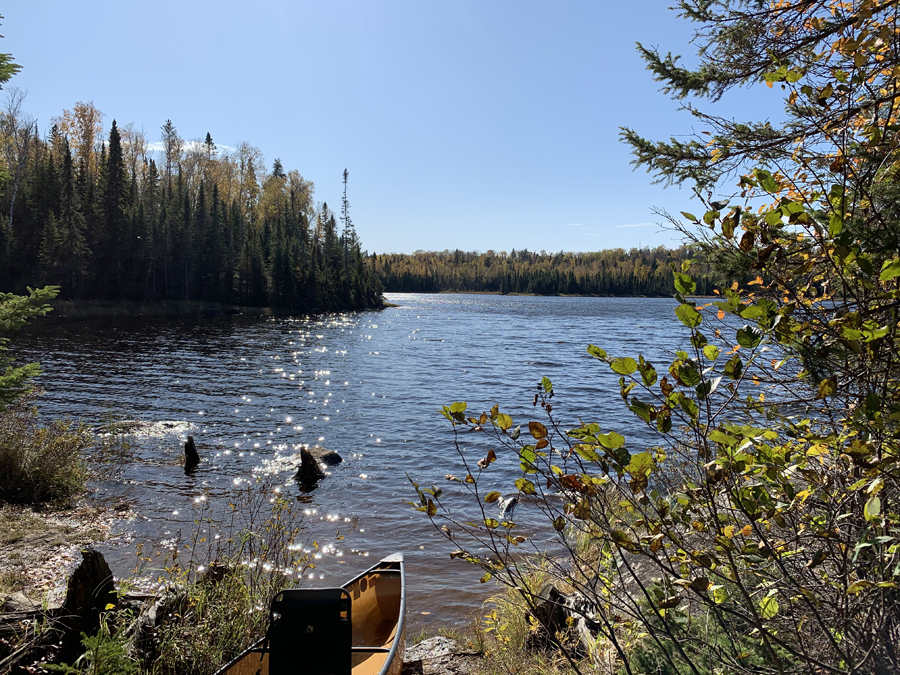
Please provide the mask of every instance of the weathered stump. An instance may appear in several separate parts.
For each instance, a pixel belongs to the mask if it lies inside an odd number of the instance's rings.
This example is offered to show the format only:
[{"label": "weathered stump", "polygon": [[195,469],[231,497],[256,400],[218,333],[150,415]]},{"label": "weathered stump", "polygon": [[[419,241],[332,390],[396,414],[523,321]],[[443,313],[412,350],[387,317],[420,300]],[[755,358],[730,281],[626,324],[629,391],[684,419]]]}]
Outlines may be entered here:
[{"label": "weathered stump", "polygon": [[530,613],[540,625],[542,629],[529,635],[527,647],[531,649],[545,649],[558,643],[560,636],[566,635],[578,641],[578,651],[590,656],[594,648],[594,636],[598,629],[596,609],[588,599],[577,593],[565,594],[548,583],[534,599],[534,608]]},{"label": "weathered stump", "polygon": [[325,475],[318,462],[307,448],[301,448],[300,454],[301,458],[301,463],[297,471],[295,478],[303,492],[309,492],[315,489],[318,483]]},{"label": "weathered stump", "polygon": [[185,473],[188,474],[200,463],[200,457],[195,444],[193,437],[189,435],[184,445],[185,463]]},{"label": "weathered stump", "polygon": [[42,614],[49,621],[47,626],[31,638],[26,637],[23,645],[0,661],[0,673],[28,673],[31,665],[38,661],[61,663],[72,663],[82,653],[81,634],[93,635],[99,629],[102,614],[109,606],[116,607],[118,602],[112,573],[101,553],[92,549],[82,550],[83,559],[68,580],[66,597],[62,607]]}]

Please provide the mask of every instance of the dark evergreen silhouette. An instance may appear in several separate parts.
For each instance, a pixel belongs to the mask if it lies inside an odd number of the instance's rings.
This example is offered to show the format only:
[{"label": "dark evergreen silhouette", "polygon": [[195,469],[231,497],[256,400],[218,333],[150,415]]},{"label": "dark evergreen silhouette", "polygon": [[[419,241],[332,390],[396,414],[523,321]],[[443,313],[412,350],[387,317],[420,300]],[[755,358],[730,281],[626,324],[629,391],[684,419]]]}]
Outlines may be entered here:
[{"label": "dark evergreen silhouette", "polygon": [[312,201],[313,185],[295,171],[286,171],[277,158],[270,174],[263,173],[257,150],[246,145],[237,151],[249,155],[219,155],[209,132],[203,142],[185,144],[170,119],[162,127],[162,171],[148,152],[136,161],[136,142],[130,127],[124,130],[114,121],[94,161],[74,154],[70,139],[54,124],[46,139],[33,141],[14,200],[12,182],[0,183],[0,213],[14,213],[0,252],[0,289],[15,291],[46,284],[61,285],[61,298],[80,300],[127,301],[196,300],[250,306],[275,306],[300,312],[381,306],[383,289],[372,269],[349,218],[346,170],[340,233],[334,213],[324,204],[316,209]]}]

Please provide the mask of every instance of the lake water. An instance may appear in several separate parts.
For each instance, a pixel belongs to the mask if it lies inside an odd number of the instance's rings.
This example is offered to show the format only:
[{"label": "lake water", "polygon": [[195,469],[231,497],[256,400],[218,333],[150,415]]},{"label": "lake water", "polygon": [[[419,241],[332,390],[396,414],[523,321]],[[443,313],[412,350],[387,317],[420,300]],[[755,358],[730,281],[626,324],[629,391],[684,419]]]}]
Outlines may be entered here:
[{"label": "lake water", "polygon": [[[96,485],[101,498],[130,504],[136,517],[120,524],[124,542],[103,549],[117,575],[126,576],[134,565],[134,542],[169,539],[190,527],[200,508],[221,508],[265,466],[279,478],[285,493],[301,495],[290,479],[296,467],[296,448],[302,443],[334,449],[344,458],[314,492],[302,498],[308,540],[327,546],[309,583],[335,586],[385,555],[403,550],[408,560],[409,617],[414,630],[424,624],[459,622],[476,612],[492,587],[478,583],[482,571],[447,555],[454,547],[437,534],[424,514],[413,512],[405,501],[417,498],[406,473],[422,484],[454,488],[443,476],[462,472],[450,425],[437,410],[443,404],[464,400],[476,414],[498,403],[520,423],[537,417],[531,403],[537,382],[545,375],[553,380],[555,413],[573,426],[580,417],[625,434],[631,448],[653,442],[653,437],[640,431],[618,395],[618,376],[585,353],[589,342],[618,355],[644,354],[663,368],[666,355],[688,340],[675,316],[673,299],[563,298],[462,295],[388,294],[387,300],[400,306],[381,311],[292,318],[225,316],[194,320],[110,319],[44,324],[16,337],[15,346],[21,356],[43,362],[45,395],[39,405],[45,416],[73,416],[96,426],[113,418],[172,423],[156,427],[158,434],[133,437],[134,455],[116,479]],[[191,433],[204,460],[190,477],[180,466],[183,439]],[[491,471],[498,486],[510,484],[518,474],[518,464],[503,457]],[[532,535],[541,536],[525,503],[515,513]],[[472,452],[483,455],[484,442],[472,436]]]}]

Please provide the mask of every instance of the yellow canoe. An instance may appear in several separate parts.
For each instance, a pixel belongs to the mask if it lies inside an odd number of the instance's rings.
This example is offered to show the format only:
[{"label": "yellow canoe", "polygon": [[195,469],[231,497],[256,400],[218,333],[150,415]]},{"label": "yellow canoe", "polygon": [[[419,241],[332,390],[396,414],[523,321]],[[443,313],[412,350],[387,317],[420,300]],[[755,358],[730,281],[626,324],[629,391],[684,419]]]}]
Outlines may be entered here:
[{"label": "yellow canoe", "polygon": [[355,675],[400,675],[403,663],[405,616],[405,583],[403,554],[393,554],[337,589],[315,589],[282,592],[273,603],[273,619],[268,636],[256,643],[219,671],[216,675]]}]

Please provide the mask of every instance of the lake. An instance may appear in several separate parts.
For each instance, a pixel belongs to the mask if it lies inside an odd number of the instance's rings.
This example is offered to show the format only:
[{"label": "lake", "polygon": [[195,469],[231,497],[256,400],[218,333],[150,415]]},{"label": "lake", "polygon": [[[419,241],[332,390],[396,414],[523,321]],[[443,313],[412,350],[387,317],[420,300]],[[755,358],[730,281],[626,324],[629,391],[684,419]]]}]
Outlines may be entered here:
[{"label": "lake", "polygon": [[[42,324],[16,337],[14,346],[21,357],[42,362],[45,393],[38,406],[46,416],[70,416],[96,426],[116,418],[156,423],[152,433],[132,437],[134,457],[120,468],[120,476],[95,485],[100,499],[130,504],[134,517],[120,524],[121,541],[101,548],[118,576],[130,574],[136,542],[172,540],[179,531],[188,531],[200,508],[217,511],[262,471],[275,475],[285,493],[300,497],[308,541],[321,545],[311,585],[336,585],[385,555],[401,550],[407,555],[410,628],[465,621],[495,588],[477,582],[483,572],[448,555],[454,547],[404,501],[417,499],[406,473],[423,485],[437,484],[454,492],[443,476],[462,472],[451,426],[438,411],[441,405],[463,400],[477,414],[497,403],[519,423],[537,418],[532,399],[542,375],[554,381],[554,413],[574,427],[580,417],[624,434],[631,449],[653,442],[653,436],[639,427],[619,396],[617,375],[584,351],[591,342],[618,356],[644,354],[663,369],[667,355],[687,342],[687,330],[676,320],[674,299],[522,297],[486,295],[387,294],[392,309],[293,318],[225,316],[186,320],[156,318],[85,320]],[[345,458],[313,492],[303,497],[292,481],[299,444],[322,445]],[[190,477],[180,466],[183,440],[191,433],[204,460]],[[519,475],[518,463],[502,456],[490,473],[501,489]],[[515,513],[527,533],[542,536],[525,503]],[[472,436],[470,452],[483,454],[484,440]]]}]

